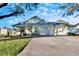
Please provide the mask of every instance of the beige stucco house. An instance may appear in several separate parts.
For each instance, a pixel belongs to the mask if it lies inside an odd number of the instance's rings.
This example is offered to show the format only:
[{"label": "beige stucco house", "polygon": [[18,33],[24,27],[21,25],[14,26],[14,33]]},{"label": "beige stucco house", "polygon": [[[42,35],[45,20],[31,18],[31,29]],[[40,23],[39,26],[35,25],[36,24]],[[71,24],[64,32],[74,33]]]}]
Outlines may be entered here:
[{"label": "beige stucco house", "polygon": [[54,22],[47,22],[43,19],[37,16],[35,16],[29,19],[24,22],[23,22],[13,25],[14,29],[15,27],[17,31],[17,28],[19,30],[24,28],[25,32],[26,33],[32,35],[53,35],[51,36],[56,35],[68,35],[68,26],[66,24]]}]

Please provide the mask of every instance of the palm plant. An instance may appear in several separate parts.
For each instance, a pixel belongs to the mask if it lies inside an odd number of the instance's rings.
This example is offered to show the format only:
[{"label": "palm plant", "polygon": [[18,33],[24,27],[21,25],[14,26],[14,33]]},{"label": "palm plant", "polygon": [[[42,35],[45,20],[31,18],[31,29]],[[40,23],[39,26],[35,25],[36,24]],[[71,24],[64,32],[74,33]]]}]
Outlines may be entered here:
[{"label": "palm plant", "polygon": [[[62,5],[59,7],[61,10],[66,9],[68,11],[62,15],[64,16],[68,16],[73,15],[73,14],[75,11],[79,11],[79,4],[77,3],[69,3]],[[79,15],[79,13],[75,15],[74,18],[78,17]]]}]

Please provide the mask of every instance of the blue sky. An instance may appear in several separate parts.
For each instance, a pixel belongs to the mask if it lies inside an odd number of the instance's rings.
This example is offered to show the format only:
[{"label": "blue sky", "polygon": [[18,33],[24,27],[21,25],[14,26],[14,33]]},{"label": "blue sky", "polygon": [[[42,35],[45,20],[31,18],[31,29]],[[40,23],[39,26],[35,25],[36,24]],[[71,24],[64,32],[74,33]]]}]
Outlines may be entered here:
[{"label": "blue sky", "polygon": [[[43,4],[45,3],[40,3],[42,4],[38,5],[39,9],[38,7],[37,9],[33,11],[29,11],[25,10],[25,16],[20,16],[16,17],[14,16],[6,18],[0,20],[0,27],[11,27],[11,25],[21,22],[23,22],[34,16],[39,16],[41,18],[45,19],[47,21],[51,22],[55,22],[60,19],[64,20],[65,21],[71,23],[69,24],[74,24],[79,23],[79,17],[74,18],[74,16],[78,13],[79,13],[79,12],[78,12],[75,11],[73,15],[64,17],[61,16],[66,12],[68,11],[64,9],[65,10],[61,10],[59,9],[60,5],[60,4],[52,4],[48,3],[50,4],[47,3]],[[15,8],[15,4],[9,4],[9,5],[5,7],[0,9],[0,15],[10,14],[9,13],[11,12],[10,9],[11,8],[15,9],[14,6]],[[61,4],[63,5],[64,5],[66,4]]]}]

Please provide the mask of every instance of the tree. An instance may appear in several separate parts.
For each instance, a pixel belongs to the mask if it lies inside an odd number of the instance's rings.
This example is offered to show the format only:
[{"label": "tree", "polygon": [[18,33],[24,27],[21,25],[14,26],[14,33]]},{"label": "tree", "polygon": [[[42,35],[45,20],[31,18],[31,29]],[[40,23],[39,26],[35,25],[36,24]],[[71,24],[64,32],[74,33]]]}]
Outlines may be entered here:
[{"label": "tree", "polygon": [[0,3],[0,8],[5,7],[3,6],[7,6],[8,3]]},{"label": "tree", "polygon": [[63,20],[59,19],[59,20],[56,21],[59,23],[67,23]]},{"label": "tree", "polygon": [[20,35],[21,37],[23,33],[24,36],[25,32],[25,29],[22,28],[20,31]]},{"label": "tree", "polygon": [[61,23],[67,25],[65,26],[69,26],[72,25],[68,22],[64,22],[66,21],[60,19],[56,21],[59,23]]},{"label": "tree", "polygon": [[[38,3],[25,3],[27,4],[23,3],[18,3],[20,4],[15,4],[15,9],[13,11],[13,8],[10,8],[11,13],[10,11],[10,13],[5,15],[1,15],[0,18],[1,19],[9,17],[14,16],[24,15],[25,11],[24,12],[24,8],[29,11],[35,10],[37,7]],[[8,5],[8,3],[0,3],[0,8],[7,7]],[[20,31],[20,36],[23,34],[25,34],[25,29],[23,27]],[[9,32],[7,32],[7,33],[9,37]]]},{"label": "tree", "polygon": [[[0,19],[7,18],[7,17],[16,16],[23,15],[24,16],[25,11],[24,11],[23,7],[24,8],[28,11],[30,11],[35,10],[38,6],[40,4],[36,3],[15,3],[15,7],[16,6],[14,11],[13,9],[15,8],[11,8],[10,10],[11,12],[5,15],[0,15]],[[68,11],[62,15],[64,16],[62,17],[66,16],[74,15],[72,14],[76,11],[79,11],[79,4],[77,3],[65,3],[67,4],[63,3],[65,4],[58,4],[61,6],[58,8],[62,10],[65,9]],[[9,4],[10,3],[0,3],[0,8],[7,7]],[[79,16],[79,13],[75,15],[74,18]]]},{"label": "tree", "polygon": [[[77,3],[68,3],[64,5],[62,5],[58,8],[62,10],[65,9],[68,11],[62,15],[64,16],[62,17],[66,16],[74,15],[72,14],[76,11],[79,11],[79,4]],[[79,16],[79,12],[76,16],[73,17],[75,18]]]},{"label": "tree", "polygon": [[[9,14],[0,16],[0,20],[1,19],[8,17],[21,15],[24,15],[24,11],[23,6],[26,10],[30,11],[33,10],[37,8],[38,3],[25,3],[27,4],[23,3],[17,3],[19,4],[15,4],[15,9],[14,11],[12,7],[10,10],[11,10],[11,14],[10,12]],[[0,8],[2,8],[9,5],[7,4],[9,3],[0,3]]]}]

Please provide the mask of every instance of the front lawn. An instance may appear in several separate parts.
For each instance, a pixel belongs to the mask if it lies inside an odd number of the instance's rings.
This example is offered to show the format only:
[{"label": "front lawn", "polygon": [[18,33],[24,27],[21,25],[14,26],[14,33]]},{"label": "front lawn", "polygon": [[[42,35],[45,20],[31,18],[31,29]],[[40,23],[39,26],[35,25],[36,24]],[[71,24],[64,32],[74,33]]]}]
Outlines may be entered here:
[{"label": "front lawn", "polygon": [[15,40],[10,40],[4,41],[0,41],[0,56],[16,56],[24,47],[25,46],[29,43],[30,40],[28,39],[17,39]]}]

